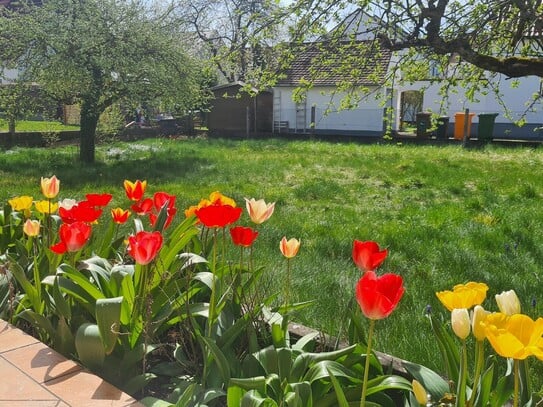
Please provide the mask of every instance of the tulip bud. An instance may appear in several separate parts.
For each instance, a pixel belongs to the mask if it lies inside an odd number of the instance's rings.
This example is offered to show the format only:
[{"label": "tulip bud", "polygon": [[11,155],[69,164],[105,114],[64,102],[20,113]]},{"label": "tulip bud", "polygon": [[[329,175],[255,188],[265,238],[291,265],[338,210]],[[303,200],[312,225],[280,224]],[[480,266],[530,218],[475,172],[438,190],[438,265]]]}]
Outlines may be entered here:
[{"label": "tulip bud", "polygon": [[521,312],[520,302],[514,290],[508,290],[510,291],[505,291],[495,296],[498,307],[501,312],[509,316],[516,314],[520,314]]},{"label": "tulip bud", "polygon": [[419,405],[424,406],[426,406],[428,400],[426,391],[422,385],[421,383],[414,379],[412,382],[412,389],[415,397]]},{"label": "tulip bud", "polygon": [[482,306],[478,305],[474,307],[472,315],[472,330],[475,337],[478,341],[483,341],[486,337],[484,324],[483,324],[486,317],[490,312],[485,310]]},{"label": "tulip bud", "polygon": [[452,328],[454,332],[460,339],[464,340],[469,336],[470,332],[470,319],[469,314],[467,309],[463,308],[461,309],[454,309],[451,313],[451,318]]}]

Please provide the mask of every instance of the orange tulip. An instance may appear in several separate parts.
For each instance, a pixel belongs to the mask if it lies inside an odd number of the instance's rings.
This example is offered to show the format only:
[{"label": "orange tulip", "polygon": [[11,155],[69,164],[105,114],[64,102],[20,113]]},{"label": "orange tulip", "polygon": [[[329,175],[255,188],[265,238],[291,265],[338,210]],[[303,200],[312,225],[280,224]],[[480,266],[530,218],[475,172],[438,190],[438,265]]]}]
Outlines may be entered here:
[{"label": "orange tulip", "polygon": [[296,256],[299,250],[300,246],[300,241],[294,238],[291,238],[291,239],[287,241],[286,237],[283,237],[280,243],[280,250],[283,255],[287,258],[292,258]]},{"label": "orange tulip", "polygon": [[58,194],[59,192],[60,182],[56,177],[54,174],[51,178],[47,178],[41,177],[41,189],[42,193],[46,198],[50,199],[55,198]]},{"label": "orange tulip", "polygon": [[111,214],[114,222],[118,224],[122,224],[126,223],[127,220],[131,213],[129,210],[125,210],[121,208],[115,208],[111,210]]},{"label": "orange tulip", "polygon": [[128,181],[130,180],[125,180],[124,183],[125,192],[128,198],[133,201],[139,201],[143,196],[145,192],[147,184],[146,180],[143,181],[137,180],[134,182]]}]

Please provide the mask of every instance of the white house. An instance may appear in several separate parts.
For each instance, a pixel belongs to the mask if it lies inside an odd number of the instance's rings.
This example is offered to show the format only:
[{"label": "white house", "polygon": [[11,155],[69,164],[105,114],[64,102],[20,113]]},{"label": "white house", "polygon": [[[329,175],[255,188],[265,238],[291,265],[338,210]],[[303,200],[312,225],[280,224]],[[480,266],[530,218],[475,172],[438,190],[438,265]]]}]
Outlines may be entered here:
[{"label": "white house", "polygon": [[[379,137],[383,135],[387,126],[394,131],[400,131],[403,121],[414,122],[418,111],[427,111],[450,118],[448,135],[453,137],[455,117],[468,108],[473,117],[470,132],[472,137],[477,137],[479,114],[492,113],[497,114],[493,132],[494,138],[523,139],[535,139],[543,137],[543,131],[538,131],[543,125],[543,104],[539,102],[530,106],[526,105],[535,93],[543,94],[542,78],[536,77],[527,77],[512,81],[499,74],[495,79],[507,109],[502,106],[493,92],[476,94],[472,103],[468,101],[463,88],[450,89],[445,110],[442,106],[443,97],[439,93],[440,84],[438,71],[428,73],[428,78],[411,84],[396,84],[393,88],[384,86],[385,72],[395,66],[397,60],[389,51],[372,52],[371,47],[373,43],[369,28],[365,34],[359,35],[357,39],[363,50],[343,44],[338,48],[334,58],[340,59],[349,58],[349,52],[357,53],[364,52],[367,58],[358,58],[365,66],[354,65],[357,69],[349,73],[339,72],[328,54],[328,63],[322,56],[325,42],[309,44],[300,52],[273,89],[273,105],[274,133],[279,130],[300,133],[372,136]],[[368,95],[357,101],[350,100],[348,110],[342,105],[349,93],[343,85],[350,80],[353,88],[364,87]],[[418,92],[420,102],[414,111],[409,112],[405,103],[407,92]],[[352,18],[352,24],[356,24],[356,31],[361,33],[360,24],[374,24],[367,16],[361,22],[360,15],[355,13]],[[370,70],[376,66],[380,69],[381,75],[372,75]],[[309,79],[315,77],[314,72],[319,72],[318,79],[308,86]],[[515,124],[523,116],[526,123],[521,127]]]}]

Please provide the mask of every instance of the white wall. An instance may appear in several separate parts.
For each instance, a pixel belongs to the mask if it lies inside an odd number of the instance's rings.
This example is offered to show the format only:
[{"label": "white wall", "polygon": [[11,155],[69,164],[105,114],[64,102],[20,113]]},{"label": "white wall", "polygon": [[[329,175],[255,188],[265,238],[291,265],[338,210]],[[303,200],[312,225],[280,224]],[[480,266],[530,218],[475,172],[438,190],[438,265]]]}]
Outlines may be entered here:
[{"label": "white wall", "polygon": [[[439,84],[430,85],[424,92],[423,110],[445,115],[450,117],[452,122],[456,112],[462,112],[467,108],[473,113],[477,115],[481,113],[498,113],[495,123],[512,123],[516,120],[520,119],[527,107],[526,103],[529,102],[533,94],[540,92],[541,81],[539,77],[533,77],[519,78],[519,87],[511,87],[512,81],[500,76],[500,90],[503,99],[512,116],[512,120],[507,118],[505,110],[498,102],[493,92],[490,92],[486,95],[477,93],[475,98],[478,102],[468,102],[463,88],[456,88],[456,93],[450,91],[445,112],[440,112],[440,102],[443,98],[439,94]],[[526,123],[543,123],[543,103],[539,102],[534,105],[534,109],[526,114]],[[420,90],[429,85],[428,82],[416,82],[416,83],[396,89],[397,93],[407,90]],[[399,111],[399,96],[396,105],[396,111]],[[477,122],[477,116],[475,116],[473,121]]]},{"label": "white wall", "polygon": [[[305,105],[306,113],[305,127],[308,131],[311,127],[311,107],[315,106],[315,130],[362,131],[371,131],[381,132],[383,129],[383,114],[384,108],[380,105],[380,101],[376,100],[374,94],[363,99],[355,109],[340,109],[340,103],[346,93],[330,94],[334,87],[316,87],[307,91]],[[274,106],[277,107],[277,98],[280,97],[280,116],[277,111],[274,114],[274,120],[288,121],[291,129],[296,128],[296,105],[292,98],[293,87],[276,87],[274,91],[275,102]]]}]

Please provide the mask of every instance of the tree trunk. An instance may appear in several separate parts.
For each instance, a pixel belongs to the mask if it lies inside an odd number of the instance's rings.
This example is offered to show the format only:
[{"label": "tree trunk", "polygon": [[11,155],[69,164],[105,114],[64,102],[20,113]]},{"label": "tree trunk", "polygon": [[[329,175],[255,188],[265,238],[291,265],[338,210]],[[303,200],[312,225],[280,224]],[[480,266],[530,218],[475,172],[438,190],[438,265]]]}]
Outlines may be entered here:
[{"label": "tree trunk", "polygon": [[8,133],[6,142],[6,146],[7,148],[11,148],[15,139],[16,127],[16,121],[14,117],[9,117],[8,122]]},{"label": "tree trunk", "polygon": [[95,137],[96,129],[100,113],[97,108],[97,103],[89,98],[87,98],[82,100],[81,108],[80,131],[80,160],[84,163],[94,163],[95,159]]}]

